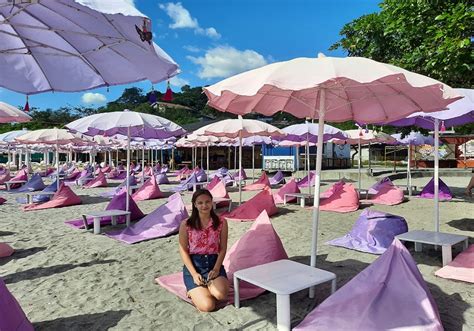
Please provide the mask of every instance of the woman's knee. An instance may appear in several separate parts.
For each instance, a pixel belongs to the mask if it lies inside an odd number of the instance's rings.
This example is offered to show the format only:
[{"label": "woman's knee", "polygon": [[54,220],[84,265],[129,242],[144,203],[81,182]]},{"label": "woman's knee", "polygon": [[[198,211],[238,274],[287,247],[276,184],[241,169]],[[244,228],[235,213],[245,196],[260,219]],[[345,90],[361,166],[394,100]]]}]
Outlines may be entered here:
[{"label": "woman's knee", "polygon": [[207,299],[198,300],[200,301],[194,303],[197,309],[202,312],[210,312],[214,310],[215,308],[215,301],[211,298],[205,298]]},{"label": "woman's knee", "polygon": [[226,287],[225,289],[219,290],[214,292],[213,295],[214,296],[216,300],[220,301],[224,300],[228,298],[228,290]]}]

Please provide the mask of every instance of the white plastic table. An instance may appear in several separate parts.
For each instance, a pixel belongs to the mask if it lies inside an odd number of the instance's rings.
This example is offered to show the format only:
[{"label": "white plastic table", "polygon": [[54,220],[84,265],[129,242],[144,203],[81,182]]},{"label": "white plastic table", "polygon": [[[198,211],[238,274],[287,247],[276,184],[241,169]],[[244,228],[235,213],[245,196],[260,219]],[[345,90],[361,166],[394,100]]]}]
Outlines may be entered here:
[{"label": "white plastic table", "polygon": [[286,205],[287,197],[296,197],[298,203],[298,199],[299,200],[301,207],[305,207],[305,201],[308,197],[308,199],[313,199],[314,195],[306,193],[287,193],[285,194],[284,195],[284,205]]},{"label": "white plastic table", "polygon": [[37,195],[43,195],[52,196],[56,194],[56,192],[45,192],[38,191],[34,192],[26,192],[27,202],[29,204],[33,203],[33,197]]},{"label": "white plastic table", "polygon": [[88,216],[93,217],[94,225],[94,229],[93,233],[95,234],[99,234],[100,232],[100,221],[102,217],[111,217],[112,226],[113,225],[117,225],[116,221],[118,216],[126,216],[126,226],[129,227],[130,225],[130,216],[131,212],[129,211],[119,210],[115,210],[111,209],[113,210],[95,211],[83,214],[83,216],[88,217]]},{"label": "white plastic table", "polygon": [[4,183],[6,185],[7,191],[9,191],[11,186],[11,185],[18,184],[23,184],[27,182],[26,180],[11,180]]},{"label": "white plastic table", "polygon": [[422,244],[426,244],[437,245],[442,246],[442,265],[444,266],[452,261],[452,246],[458,243],[463,242],[463,248],[464,250],[468,248],[468,237],[466,236],[446,233],[441,232],[418,230],[410,231],[396,236],[399,240],[403,241],[407,241],[414,242],[415,246],[415,252],[422,252]]},{"label": "white plastic table", "polygon": [[234,303],[236,308],[240,308],[239,285],[239,279],[255,285],[276,294],[277,298],[277,326],[279,330],[290,330],[291,323],[290,312],[290,295],[301,290],[326,282],[331,281],[331,294],[335,292],[336,288],[336,274],[289,260],[285,259],[240,270],[235,272],[233,280],[234,284]]},{"label": "white plastic table", "polygon": [[217,208],[217,204],[223,202],[229,202],[228,209],[229,213],[231,211],[232,205],[232,199],[230,198],[213,198],[213,205],[215,210]]}]

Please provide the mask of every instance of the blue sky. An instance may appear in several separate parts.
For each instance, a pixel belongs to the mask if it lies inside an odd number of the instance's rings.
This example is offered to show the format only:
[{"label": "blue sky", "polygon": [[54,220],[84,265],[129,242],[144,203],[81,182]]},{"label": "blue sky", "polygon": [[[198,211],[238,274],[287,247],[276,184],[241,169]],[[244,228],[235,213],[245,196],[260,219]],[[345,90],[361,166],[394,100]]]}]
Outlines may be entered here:
[{"label": "blue sky", "polygon": [[[180,65],[182,73],[171,81],[173,90],[178,92],[183,84],[198,86],[212,84],[237,73],[248,70],[273,62],[283,61],[298,57],[315,57],[319,51],[332,56],[345,56],[341,51],[328,51],[329,47],[340,39],[339,32],[344,24],[363,15],[379,11],[378,0],[206,0],[185,0],[178,2],[163,2],[152,0],[125,0],[133,3],[141,12],[151,18],[154,41],[162,48]],[[104,88],[75,93],[46,93],[30,96],[30,107],[49,108],[55,109],[64,106],[87,106],[96,107],[118,98],[126,87],[137,86],[148,92],[151,88],[150,81],[113,87],[108,91]],[[25,96],[0,88],[0,100],[18,107],[25,105]],[[154,89],[165,91],[165,83],[155,84]]]}]

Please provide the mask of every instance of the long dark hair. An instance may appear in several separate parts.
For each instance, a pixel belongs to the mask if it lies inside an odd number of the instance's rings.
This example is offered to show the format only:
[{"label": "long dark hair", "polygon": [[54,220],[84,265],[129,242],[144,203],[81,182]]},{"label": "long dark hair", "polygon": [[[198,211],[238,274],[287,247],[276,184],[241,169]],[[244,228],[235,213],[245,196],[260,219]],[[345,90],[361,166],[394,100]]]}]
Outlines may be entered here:
[{"label": "long dark hair", "polygon": [[[198,197],[202,195],[206,195],[212,199],[213,198],[211,194],[208,190],[204,189],[199,189],[193,194],[192,199],[192,211],[191,215],[188,219],[186,225],[194,229],[201,230],[201,224],[199,216],[199,212],[195,206],[195,203]],[[214,231],[215,229],[216,231],[219,226],[220,222],[220,220],[218,216],[215,212],[213,208],[212,207],[210,214],[212,220],[212,224]]]}]

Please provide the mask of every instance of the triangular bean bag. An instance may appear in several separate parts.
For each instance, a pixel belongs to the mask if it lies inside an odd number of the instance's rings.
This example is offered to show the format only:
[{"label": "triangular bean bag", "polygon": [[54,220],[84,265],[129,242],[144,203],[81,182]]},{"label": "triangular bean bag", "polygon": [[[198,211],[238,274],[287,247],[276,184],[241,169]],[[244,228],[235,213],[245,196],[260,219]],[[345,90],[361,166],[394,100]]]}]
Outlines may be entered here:
[{"label": "triangular bean bag", "polygon": [[269,179],[269,182],[271,186],[277,185],[280,184],[284,184],[285,182],[284,174],[283,173],[280,169],[274,176]]},{"label": "triangular bean bag", "polygon": [[[123,180],[126,179],[127,175],[127,172],[126,171],[122,171],[113,179],[119,179]],[[132,178],[133,174],[132,172],[130,176],[131,176]]]},{"label": "triangular bean bag", "polygon": [[428,288],[411,255],[399,240],[395,239],[389,249],[376,260],[313,310],[306,317],[294,330],[360,330],[369,331],[392,330],[411,330],[438,331],[443,330],[436,304]]},{"label": "triangular bean bag", "polygon": [[177,192],[187,190],[192,190],[193,188],[193,184],[198,182],[197,179],[196,175],[197,174],[193,173],[185,180],[179,185],[172,188],[171,189],[172,191]]},{"label": "triangular bean bag", "polygon": [[8,201],[2,197],[0,197],[0,204],[1,206],[4,202]]},{"label": "triangular bean bag", "polygon": [[[211,185],[208,185],[208,190],[209,190],[211,194],[214,199],[225,198],[229,198],[229,195],[223,182],[216,176],[210,184],[216,180],[217,180],[217,183],[210,188],[209,187]],[[223,202],[218,202],[216,205],[217,208],[225,207],[229,205],[229,201],[221,201]]]},{"label": "triangular bean bag", "polygon": [[161,173],[156,176],[157,185],[158,184],[168,184],[170,183],[168,178],[166,174],[167,173]]},{"label": "triangular bean bag", "polygon": [[116,177],[117,177],[119,173],[117,169],[113,169],[108,173],[107,174],[107,178],[110,179],[116,179]]},{"label": "triangular bean bag", "polygon": [[225,176],[228,172],[228,169],[224,167],[221,167],[209,175],[209,178],[212,179],[217,176],[217,177],[221,178]]},{"label": "triangular bean bag", "polygon": [[389,177],[384,177],[378,181],[368,189],[368,193],[371,195],[373,195],[377,194],[384,185],[388,183],[392,185],[394,185],[392,181],[391,181]]},{"label": "triangular bean bag", "polygon": [[103,187],[107,187],[107,182],[105,174],[103,172],[99,172],[99,174],[95,178],[83,185],[83,188],[92,188]]},{"label": "triangular bean bag", "polygon": [[402,203],[404,200],[404,191],[400,188],[399,188],[389,181],[383,183],[377,187],[377,191],[374,195],[369,197],[369,202],[376,204],[389,205],[396,205]]},{"label": "triangular bean bag", "polygon": [[199,169],[195,174],[196,174],[196,178],[198,182],[206,182],[207,180],[207,176],[204,170],[203,169]]},{"label": "triangular bean bag", "polygon": [[[80,170],[76,169],[74,169],[70,174],[65,177],[65,180],[70,181],[74,181],[80,177],[82,172]],[[87,171],[86,172],[87,174]]]},{"label": "triangular bean bag", "polygon": [[[283,204],[284,202],[284,196],[285,194],[294,193],[300,193],[300,189],[299,189],[295,179],[291,179],[289,182],[284,185],[276,192],[273,195],[274,200],[276,204]],[[288,197],[286,202],[291,202],[297,199],[295,198],[297,197]]]},{"label": "triangular bean bag", "polygon": [[[447,185],[439,178],[439,200],[451,200],[453,196],[451,191]],[[423,189],[420,195],[421,198],[433,199],[434,197],[434,179],[433,177]]]},{"label": "triangular bean bag", "polygon": [[266,187],[270,187],[270,182],[267,175],[265,171],[264,171],[258,180],[251,184],[243,187],[243,190],[248,191],[260,190],[265,188]]},{"label": "triangular bean bag", "polygon": [[10,180],[11,178],[10,172],[7,168],[6,171],[2,174],[0,174],[0,185],[1,185]]},{"label": "triangular bean bag", "polygon": [[44,189],[46,186],[43,181],[42,178],[39,173],[35,173],[28,181],[19,188],[10,190],[9,193],[18,193],[29,192],[38,191]]},{"label": "triangular bean bag", "polygon": [[177,171],[175,173],[176,176],[180,175],[188,171],[189,170],[188,166],[184,166],[184,167]]},{"label": "triangular bean bag", "polygon": [[43,209],[55,208],[59,208],[73,205],[77,205],[82,203],[81,199],[67,186],[62,183],[59,188],[59,189],[51,199],[51,200],[43,203],[37,204],[33,204],[22,207],[24,211],[38,210]]},{"label": "triangular bean bag", "polygon": [[[224,260],[223,264],[227,272],[230,288],[228,299],[228,303],[232,303],[234,298],[233,291],[233,275],[236,271],[254,266],[288,258],[280,239],[278,235],[275,231],[265,210],[257,218],[256,222],[252,226],[228,251]],[[182,272],[159,277],[155,279],[156,282],[169,291],[187,302],[191,302],[186,293],[186,289],[183,280]],[[266,290],[254,286],[244,282],[240,282],[239,288],[240,300],[245,300],[253,298],[264,292]]]},{"label": "triangular bean bag", "polygon": [[160,173],[162,168],[160,167],[162,166],[158,163],[153,167],[153,171],[156,173]]},{"label": "triangular bean bag", "polygon": [[5,243],[1,243],[0,241],[0,258],[11,256],[14,252],[14,249],[9,245]]},{"label": "triangular bean bag", "polygon": [[112,169],[111,167],[107,165],[108,166],[104,166],[106,167],[100,169],[102,173],[109,173]]},{"label": "triangular bean bag", "polygon": [[136,192],[132,194],[132,199],[136,201],[141,201],[161,198],[165,197],[163,193],[160,190],[157,184],[156,180],[153,175],[152,177],[145,181],[145,182]]},{"label": "triangular bean bag", "polygon": [[[17,172],[16,176],[10,179],[10,181],[27,181],[28,179],[28,173],[25,167],[23,169],[18,172]],[[21,187],[21,184],[14,184],[10,186],[10,189],[13,189]]]},{"label": "triangular bean bag", "polygon": [[207,187],[207,190],[211,191],[218,183],[222,181],[219,177],[215,176],[214,176],[211,181],[211,182],[208,183],[206,189]]},{"label": "triangular bean bag", "polygon": [[179,192],[170,196],[167,203],[159,207],[136,223],[123,230],[107,232],[106,235],[114,239],[130,244],[152,239],[166,236],[178,232],[181,221],[189,217]]},{"label": "triangular bean bag", "polygon": [[44,171],[41,171],[40,174],[42,177],[46,177],[51,175],[54,171],[54,169],[52,168],[48,168]]},{"label": "triangular bean bag", "polygon": [[365,209],[359,216],[350,232],[343,237],[332,240],[326,244],[343,247],[373,254],[383,254],[391,244],[395,236],[404,233],[408,231],[408,226],[406,221],[403,217],[379,211],[369,209]]},{"label": "triangular bean bag", "polygon": [[230,212],[226,212],[220,215],[228,220],[237,221],[253,221],[265,210],[269,216],[271,216],[277,213],[278,209],[276,206],[270,189],[266,188],[261,192],[256,195],[252,198]]},{"label": "triangular bean bag", "polygon": [[165,165],[161,168],[160,173],[164,174],[168,172],[169,170],[168,166],[166,165]]},{"label": "triangular bean bag", "polygon": [[241,171],[236,172],[233,176],[235,180],[244,180],[248,178],[244,169],[239,170]]},{"label": "triangular bean bag", "polygon": [[[126,210],[126,199],[127,195],[126,190],[114,196],[105,209],[106,210],[113,210],[111,209],[120,210]],[[130,220],[133,221],[140,219],[145,216],[131,197],[129,201]],[[66,224],[79,229],[84,228],[84,221],[81,217],[80,219],[65,221],[65,225]],[[111,217],[102,217],[101,221],[101,225],[107,225],[111,223]],[[125,223],[125,217],[121,216],[117,218],[117,223]],[[93,224],[93,218],[91,217],[86,219],[89,226]]]},{"label": "triangular bean bag", "polygon": [[320,210],[325,211],[331,211],[343,213],[355,211],[359,208],[359,196],[353,185],[342,181],[339,181],[331,186],[330,188],[321,195],[320,204]]},{"label": "triangular bean bag", "polygon": [[302,188],[310,186],[314,186],[315,182],[315,179],[316,175],[314,171],[310,171],[309,175],[309,179],[308,180],[308,175],[303,178],[299,181],[297,183],[299,188]]},{"label": "triangular bean bag", "polygon": [[0,330],[11,331],[9,330],[20,331],[35,331],[32,325],[24,313],[21,307],[11,293],[10,293],[1,277],[0,280]]},{"label": "triangular bean bag", "polygon": [[[48,201],[53,197],[49,195],[34,195],[32,201],[34,203],[40,203]],[[55,181],[43,189],[41,192],[56,192],[57,190],[57,180],[55,180]],[[16,200],[18,203],[25,204],[27,203],[27,198],[25,197],[17,197]]]},{"label": "triangular bean bag", "polygon": [[471,283],[474,283],[474,244],[472,244],[464,251],[457,255],[455,259],[447,265],[435,272],[435,275],[439,277],[463,281]]}]

